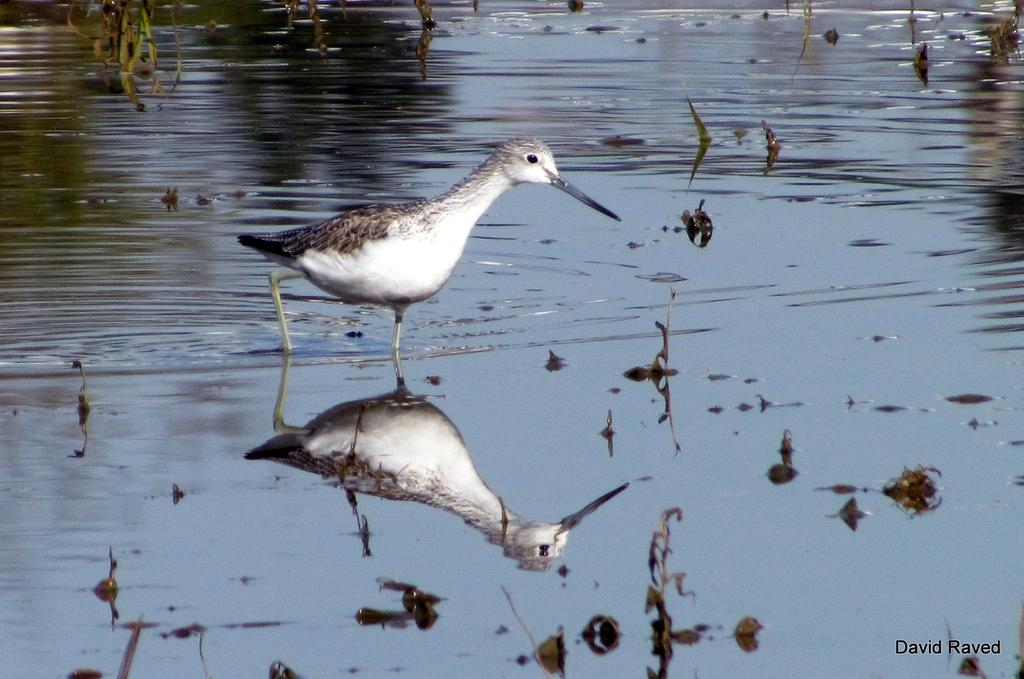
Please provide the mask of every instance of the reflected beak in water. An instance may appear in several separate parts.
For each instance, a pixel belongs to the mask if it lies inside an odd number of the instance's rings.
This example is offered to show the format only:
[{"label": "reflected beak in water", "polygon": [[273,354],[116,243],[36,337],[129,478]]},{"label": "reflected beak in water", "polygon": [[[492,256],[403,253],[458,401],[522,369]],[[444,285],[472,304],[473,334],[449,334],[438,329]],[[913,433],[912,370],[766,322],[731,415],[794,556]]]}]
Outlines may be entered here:
[{"label": "reflected beak in water", "polygon": [[559,523],[558,533],[568,532],[581,522],[583,518],[592,513],[604,504],[626,489],[630,483],[626,483],[609,492],[592,502],[582,509],[563,518]]},{"label": "reflected beak in water", "polygon": [[594,200],[556,174],[550,174],[550,181],[551,185],[567,193],[592,208],[618,221],[622,221],[617,215]]}]

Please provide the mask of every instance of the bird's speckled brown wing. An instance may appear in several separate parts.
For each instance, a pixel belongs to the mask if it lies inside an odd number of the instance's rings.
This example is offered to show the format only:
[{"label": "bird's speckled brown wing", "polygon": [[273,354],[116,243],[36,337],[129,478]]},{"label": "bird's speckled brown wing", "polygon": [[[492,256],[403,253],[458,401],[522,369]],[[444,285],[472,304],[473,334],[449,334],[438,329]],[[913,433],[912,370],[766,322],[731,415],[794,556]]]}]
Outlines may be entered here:
[{"label": "bird's speckled brown wing", "polygon": [[407,213],[407,207],[399,205],[369,205],[344,212],[319,224],[275,233],[259,234],[244,237],[243,244],[280,255],[298,257],[308,250],[327,251],[343,254],[354,252],[367,242],[384,238],[388,235],[390,227]]}]

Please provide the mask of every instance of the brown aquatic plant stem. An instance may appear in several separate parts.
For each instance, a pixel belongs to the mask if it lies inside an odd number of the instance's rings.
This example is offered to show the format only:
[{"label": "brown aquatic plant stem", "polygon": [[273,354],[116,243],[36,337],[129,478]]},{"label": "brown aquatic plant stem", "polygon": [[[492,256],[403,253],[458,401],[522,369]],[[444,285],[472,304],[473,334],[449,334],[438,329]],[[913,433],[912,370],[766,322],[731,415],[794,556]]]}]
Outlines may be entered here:
[{"label": "brown aquatic plant stem", "polygon": [[500,586],[514,616],[528,638],[530,642],[534,659],[547,677],[551,677],[550,673],[543,665],[540,661],[537,651],[537,645],[534,637],[515,605],[509,592],[504,586]]},{"label": "brown aquatic plant stem", "polygon": [[128,679],[131,668],[138,645],[143,625],[141,615],[135,624],[130,625],[132,633],[124,652],[121,664],[118,672],[117,679]]}]

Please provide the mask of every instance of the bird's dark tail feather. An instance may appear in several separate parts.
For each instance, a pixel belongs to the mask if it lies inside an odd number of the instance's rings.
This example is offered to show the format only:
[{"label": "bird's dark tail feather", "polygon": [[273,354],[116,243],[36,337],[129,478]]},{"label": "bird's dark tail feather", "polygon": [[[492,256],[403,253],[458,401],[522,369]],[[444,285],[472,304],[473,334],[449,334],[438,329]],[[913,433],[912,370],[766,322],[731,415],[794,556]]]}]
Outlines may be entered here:
[{"label": "bird's dark tail feather", "polygon": [[250,247],[263,252],[284,257],[293,257],[290,253],[285,250],[281,242],[259,235],[243,234],[238,236],[239,243],[245,246]]}]

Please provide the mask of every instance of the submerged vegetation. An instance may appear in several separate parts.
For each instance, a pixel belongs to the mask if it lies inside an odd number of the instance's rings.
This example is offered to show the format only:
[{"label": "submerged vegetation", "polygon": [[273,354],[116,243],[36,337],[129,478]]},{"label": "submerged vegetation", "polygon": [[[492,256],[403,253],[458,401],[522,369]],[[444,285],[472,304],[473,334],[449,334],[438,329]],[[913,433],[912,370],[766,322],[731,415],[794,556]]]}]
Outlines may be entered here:
[{"label": "submerged vegetation", "polygon": [[[145,110],[145,104],[141,100],[136,78],[151,80],[150,94],[164,94],[166,91],[160,79],[158,50],[153,31],[156,8],[156,0],[140,0],[137,4],[132,0],[98,0],[100,21],[94,21],[89,33],[78,26],[79,16],[76,12],[77,3],[73,0],[68,4],[67,24],[73,32],[93,42],[96,57],[106,65],[118,67],[118,81],[108,83],[109,90],[124,92],[139,111]],[[178,53],[176,74],[172,90],[181,78],[182,66],[181,50],[177,35],[176,16],[180,8],[178,2],[168,3]],[[91,12],[85,11],[82,18],[87,19]],[[88,8],[94,3],[87,0],[84,5]]]}]

